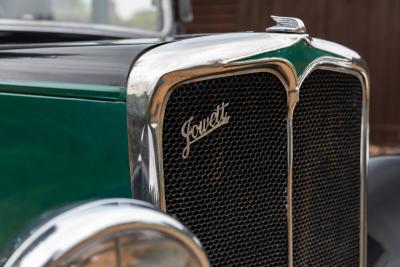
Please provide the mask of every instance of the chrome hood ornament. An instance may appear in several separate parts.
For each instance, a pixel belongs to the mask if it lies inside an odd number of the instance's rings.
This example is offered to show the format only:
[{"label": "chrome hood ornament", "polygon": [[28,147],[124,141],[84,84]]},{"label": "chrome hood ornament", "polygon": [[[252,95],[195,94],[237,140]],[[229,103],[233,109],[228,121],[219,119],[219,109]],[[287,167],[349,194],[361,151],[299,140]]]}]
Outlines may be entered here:
[{"label": "chrome hood ornament", "polygon": [[199,140],[215,130],[216,129],[224,125],[229,123],[230,117],[225,111],[225,109],[230,103],[224,103],[218,105],[213,113],[208,117],[195,124],[191,122],[193,122],[194,118],[193,116],[184,123],[181,129],[181,134],[186,140],[186,145],[183,151],[182,156],[183,159],[187,159],[189,157],[190,149],[191,144]]},{"label": "chrome hood ornament", "polygon": [[271,15],[271,17],[276,23],[276,25],[268,28],[265,30],[268,32],[275,32],[294,33],[306,33],[306,29],[304,24],[302,20],[297,18],[291,17],[287,17],[277,16]]}]

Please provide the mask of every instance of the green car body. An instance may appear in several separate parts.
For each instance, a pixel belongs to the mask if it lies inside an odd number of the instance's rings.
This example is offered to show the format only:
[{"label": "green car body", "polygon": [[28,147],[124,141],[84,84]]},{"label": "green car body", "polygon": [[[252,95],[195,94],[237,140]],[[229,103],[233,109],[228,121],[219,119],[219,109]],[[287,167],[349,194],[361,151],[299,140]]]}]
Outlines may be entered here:
[{"label": "green car body", "polygon": [[[355,52],[338,44],[309,36],[302,21],[296,18],[271,16],[277,24],[263,32],[184,35],[184,24],[191,20],[190,0],[149,0],[154,7],[161,27],[157,32],[99,24],[20,20],[0,21],[0,49],[0,267],[109,266],[107,260],[118,266],[245,266],[367,266],[367,238],[367,183],[369,94],[369,74],[364,60]],[[96,10],[111,13],[111,1],[93,1]],[[92,264],[103,257],[105,261],[101,265]],[[167,247],[174,242],[180,245]]]},{"label": "green car body", "polygon": [[3,246],[8,239],[33,218],[48,210],[81,200],[116,197],[131,197],[127,140],[126,111],[126,104],[121,101],[110,101],[90,99],[42,96],[25,94],[1,93],[0,100],[1,119],[2,129],[0,133],[1,182],[0,199],[0,227],[0,245]]},{"label": "green car body", "polygon": [[[128,154],[128,137],[126,117],[126,85],[127,75],[136,55],[145,45],[136,45],[135,40],[131,46],[114,44],[117,49],[112,49],[111,40],[109,45],[93,43],[58,44],[56,48],[40,45],[24,49],[23,45],[2,49],[0,92],[1,127],[0,134],[1,181],[0,192],[0,251],[13,245],[17,236],[34,220],[55,209],[78,202],[107,198],[132,198]],[[102,74],[103,68],[116,75],[108,77]],[[89,50],[93,52],[97,47],[101,50],[90,56]],[[119,55],[112,60],[110,58],[116,50]],[[48,55],[49,49],[57,49],[52,55]],[[117,48],[130,51],[128,55]],[[127,60],[119,60],[122,55]],[[64,75],[67,71],[72,75]],[[17,70],[13,71],[13,64]],[[96,66],[90,68],[85,65]]]},{"label": "green car body", "polygon": [[[52,210],[75,202],[117,197],[132,198],[128,145],[126,87],[120,86],[78,83],[71,74],[70,82],[57,82],[45,80],[10,80],[3,78],[0,82],[0,175],[1,179],[0,200],[0,248],[4,248],[31,220]],[[298,76],[302,74],[305,68],[313,61],[321,57],[343,57],[332,52],[314,48],[304,40],[288,48],[266,53],[262,53],[240,60],[244,61],[278,57],[285,58],[294,65]],[[20,57],[20,61],[23,65],[29,58]],[[42,63],[38,61],[36,68],[41,68]],[[71,64],[80,65],[79,59]],[[133,61],[135,56],[127,54]],[[32,54],[36,48],[30,48]],[[0,55],[8,51],[0,51]]]}]

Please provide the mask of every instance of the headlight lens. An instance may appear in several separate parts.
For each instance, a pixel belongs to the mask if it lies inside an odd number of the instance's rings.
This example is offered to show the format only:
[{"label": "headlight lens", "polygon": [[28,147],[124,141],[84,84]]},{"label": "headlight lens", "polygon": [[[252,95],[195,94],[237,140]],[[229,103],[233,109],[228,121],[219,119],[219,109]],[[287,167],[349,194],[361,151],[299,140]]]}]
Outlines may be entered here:
[{"label": "headlight lens", "polygon": [[115,237],[113,234],[100,241],[98,240],[88,243],[84,249],[78,251],[72,255],[68,255],[68,260],[59,265],[71,267],[152,267],[156,266],[171,267],[196,267],[200,266],[191,253],[184,245],[173,237],[167,234],[158,232],[153,230],[134,230],[129,232],[119,233],[120,237]]}]

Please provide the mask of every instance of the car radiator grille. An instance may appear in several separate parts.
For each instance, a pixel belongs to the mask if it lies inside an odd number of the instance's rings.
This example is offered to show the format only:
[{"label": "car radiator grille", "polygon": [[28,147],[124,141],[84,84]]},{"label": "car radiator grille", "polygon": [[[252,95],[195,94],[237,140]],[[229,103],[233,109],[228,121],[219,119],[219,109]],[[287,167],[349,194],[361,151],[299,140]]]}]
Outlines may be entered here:
[{"label": "car radiator grille", "polygon": [[[287,217],[286,213],[287,193],[287,138],[286,127],[287,102],[286,91],[279,79],[269,73],[253,73],[196,82],[180,86],[172,92],[166,108],[163,129],[163,146],[166,204],[167,212],[175,216],[190,228],[201,241],[209,257],[212,266],[287,266]],[[185,146],[185,140],[181,134],[181,126],[193,115],[197,122],[210,115],[221,102],[230,104],[225,110],[231,118],[228,124],[217,129],[191,146],[189,157],[183,161],[182,152]]]},{"label": "car radiator grille", "polygon": [[295,266],[359,266],[360,208],[360,148],[362,105],[362,87],[359,79],[353,75],[323,70],[316,70],[308,76],[300,89],[300,100],[296,107],[293,120],[294,151],[293,180],[293,210],[294,256]]},{"label": "car radiator grille", "polygon": [[[202,243],[209,257],[212,266],[288,266],[287,183],[288,179],[287,142],[287,94],[280,80],[270,72],[241,74],[187,83],[173,89],[166,106],[163,125],[163,167],[166,210],[190,228]],[[294,145],[293,224],[294,266],[357,266],[359,253],[360,195],[360,140],[362,93],[359,79],[354,76],[326,70],[313,71],[305,81],[300,91],[300,100],[294,114]],[[182,153],[187,143],[180,131],[185,122],[192,117],[194,124],[208,117],[221,103],[230,104],[224,109],[230,117],[229,123],[214,130],[210,134],[191,144],[188,158],[182,159]]]}]

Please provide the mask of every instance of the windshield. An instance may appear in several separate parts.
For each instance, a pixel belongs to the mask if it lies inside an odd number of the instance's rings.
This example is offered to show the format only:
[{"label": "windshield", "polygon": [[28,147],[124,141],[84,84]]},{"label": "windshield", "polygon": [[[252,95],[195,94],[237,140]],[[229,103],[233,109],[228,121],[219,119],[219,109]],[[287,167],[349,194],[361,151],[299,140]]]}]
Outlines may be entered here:
[{"label": "windshield", "polygon": [[160,4],[159,0],[0,0],[0,19],[16,19],[28,21],[48,21],[101,24],[126,27],[133,29],[137,29],[151,31],[160,31],[162,28],[162,17]]}]

